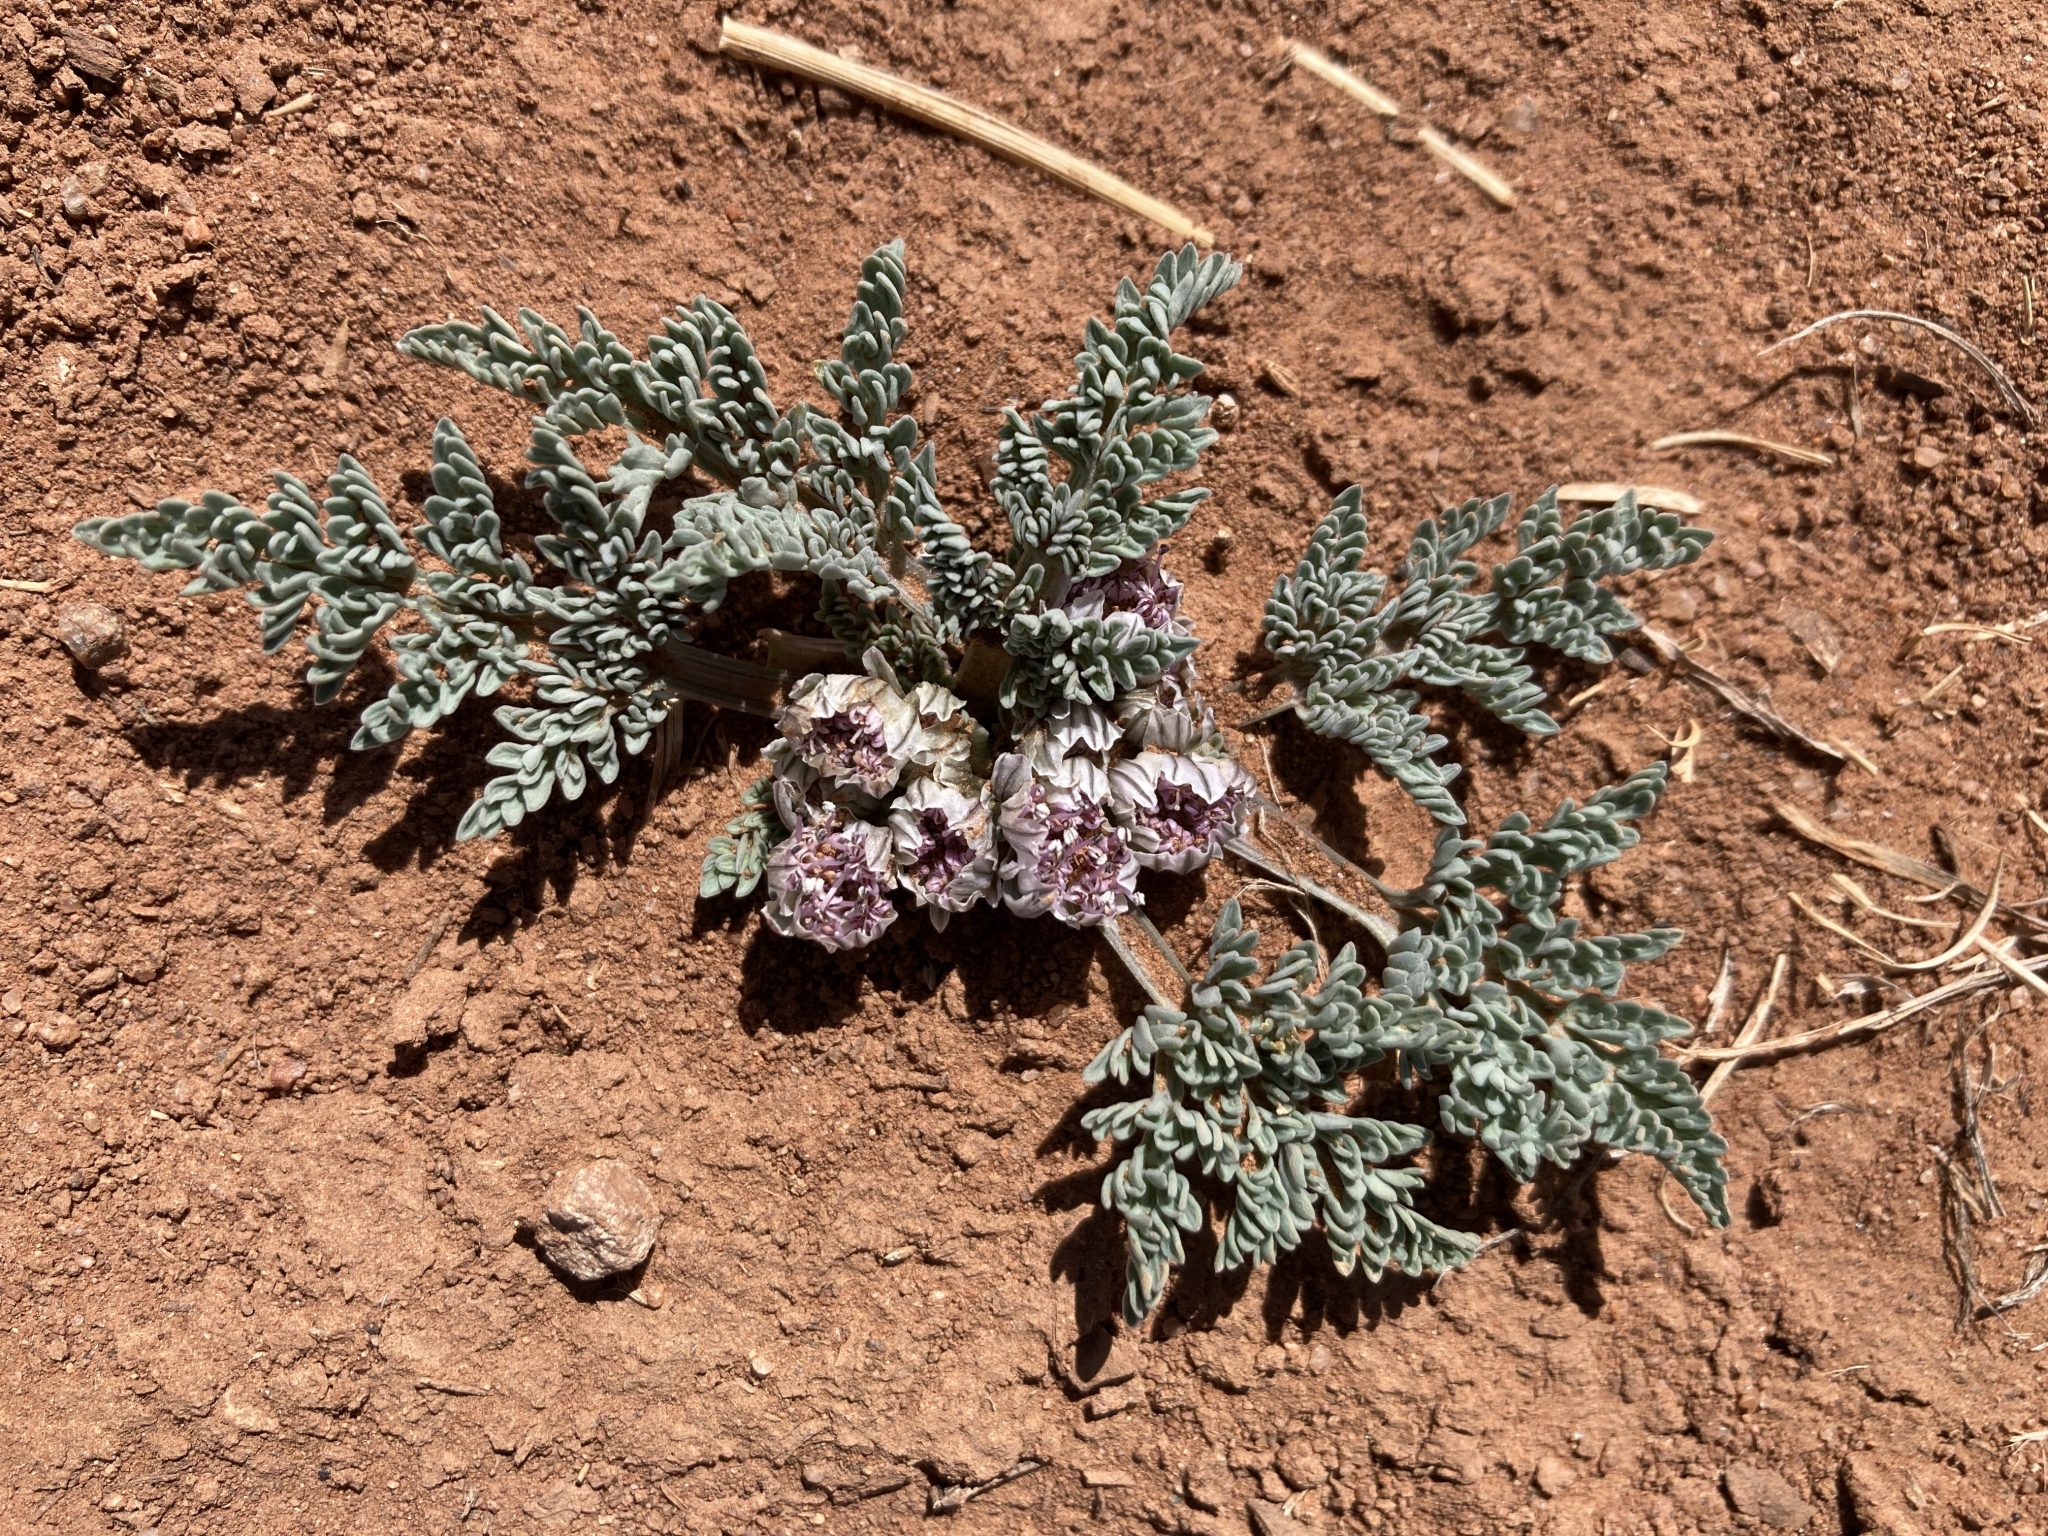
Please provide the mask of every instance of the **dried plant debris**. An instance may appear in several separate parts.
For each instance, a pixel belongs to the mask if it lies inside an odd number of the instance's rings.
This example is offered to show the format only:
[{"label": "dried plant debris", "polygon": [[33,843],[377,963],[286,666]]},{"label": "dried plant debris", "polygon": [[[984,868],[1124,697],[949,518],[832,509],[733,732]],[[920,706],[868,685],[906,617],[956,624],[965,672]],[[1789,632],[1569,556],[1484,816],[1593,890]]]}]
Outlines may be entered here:
[{"label": "dried plant debris", "polygon": [[1662,662],[1677,667],[1683,676],[1720,700],[1736,715],[1776,739],[1795,745],[1841,766],[1854,763],[1876,777],[1878,772],[1865,753],[1848,745],[1824,740],[1787,719],[1775,709],[1750,695],[1678,644],[1672,637],[1652,627],[1644,627],[1641,637]]},{"label": "dried plant debris", "polygon": [[1631,494],[1639,505],[1657,508],[1687,517],[1699,516],[1704,509],[1699,499],[1691,493],[1672,488],[1647,484],[1629,484],[1617,482],[1571,482],[1558,487],[1554,493],[1559,503],[1567,505],[1610,505]]},{"label": "dried plant debris", "polygon": [[[529,543],[508,539],[483,468],[452,421],[439,425],[421,521],[405,528],[362,464],[346,457],[321,492],[282,474],[262,513],[221,492],[78,526],[81,539],[152,569],[192,571],[194,592],[249,588],[270,651],[305,633],[316,700],[331,698],[388,627],[399,680],[363,711],[355,745],[380,747],[439,724],[472,698],[500,698],[492,778],[459,833],[487,837],[617,774],[626,755],[676,760],[675,714],[688,699],[771,718],[764,767],[702,863],[701,897],[759,898],[770,930],[838,951],[870,947],[909,913],[941,926],[978,907],[1100,931],[1152,1002],[1089,1070],[1135,1091],[1084,1122],[1114,1153],[1100,1197],[1127,1225],[1126,1316],[1149,1312],[1213,1202],[1225,1214],[1219,1266],[1270,1261],[1318,1231],[1344,1268],[1421,1273],[1462,1263],[1479,1245],[1418,1205],[1432,1135],[1473,1136],[1519,1181],[1599,1146],[1658,1158],[1717,1224],[1727,1220],[1722,1150],[1693,1084],[1661,1047],[1689,1030],[1680,1018],[1619,997],[1627,968],[1668,952],[1675,930],[1596,935],[1559,911],[1570,880],[1630,849],[1667,784],[1662,764],[1552,812],[1468,836],[1456,765],[1426,701],[1456,693],[1532,737],[1558,729],[1534,661],[1545,651],[1600,665],[1638,623],[1614,583],[1696,560],[1711,536],[1628,493],[1573,519],[1553,492],[1520,511],[1504,496],[1420,520],[1397,581],[1367,568],[1362,493],[1344,491],[1266,603],[1262,640],[1305,728],[1355,746],[1437,822],[1426,878],[1410,891],[1387,887],[1264,800],[1203,698],[1170,542],[1209,493],[1179,482],[1213,441],[1198,360],[1175,349],[1179,329],[1237,281],[1236,264],[1188,245],[1116,291],[1108,318],[1089,322],[1067,392],[1001,424],[990,486],[1009,533],[1001,550],[979,548],[940,503],[932,449],[907,413],[903,249],[890,244],[865,262],[838,356],[817,371],[832,408],[776,405],[740,321],[707,298],[676,311],[638,355],[584,311],[573,334],[529,311],[414,330],[400,348],[534,405],[529,477],[554,525]],[[1147,881],[1195,872],[1222,856],[1357,926],[1365,947],[1297,944],[1262,972],[1239,904],[1226,902],[1203,967],[1185,967],[1143,912]],[[815,634],[764,633],[769,664],[711,651],[699,631],[737,582],[768,571],[803,579],[817,598]],[[1353,1110],[1396,1081],[1436,1086],[1433,1126]],[[1340,870],[1328,886],[1295,870],[1289,847]],[[1488,566],[1472,556],[1499,533],[1513,546]],[[583,459],[600,442],[617,456],[600,472]]]},{"label": "dried plant debris", "polygon": [[1694,430],[1665,435],[1649,444],[1650,452],[1667,452],[1693,446],[1715,446],[1740,448],[1803,466],[1825,468],[1834,466],[1834,458],[1826,453],[1738,432],[1722,430]]},{"label": "dried plant debris", "polygon": [[743,61],[816,81],[958,136],[1156,224],[1175,237],[1205,246],[1215,243],[1211,232],[1171,205],[1142,192],[1099,167],[984,110],[864,64],[728,15],[721,18],[720,50]]},{"label": "dried plant debris", "polygon": [[1764,349],[1758,355],[1769,355],[1840,323],[1859,320],[1878,321],[1914,327],[1934,336],[1960,351],[1990,379],[2000,397],[2024,427],[2032,428],[2037,412],[2003,370],[1977,346],[1948,327],[1922,317],[1899,312],[1871,309],[1854,309],[1827,315]]},{"label": "dried plant debris", "polygon": [[[1396,101],[1311,46],[1297,41],[1282,40],[1280,50],[1286,60],[1340,90],[1376,116],[1392,121],[1403,115]],[[1434,128],[1423,124],[1415,130],[1415,141],[1423,145],[1431,154],[1476,186],[1487,198],[1502,208],[1514,208],[1518,197],[1510,184],[1475,156],[1456,145]]]}]

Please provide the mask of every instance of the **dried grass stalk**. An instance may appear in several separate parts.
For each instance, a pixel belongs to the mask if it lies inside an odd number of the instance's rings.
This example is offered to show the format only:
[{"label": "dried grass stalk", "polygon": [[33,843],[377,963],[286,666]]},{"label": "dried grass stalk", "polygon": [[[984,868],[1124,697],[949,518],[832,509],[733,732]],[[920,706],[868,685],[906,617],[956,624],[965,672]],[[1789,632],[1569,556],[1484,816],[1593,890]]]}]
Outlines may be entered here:
[{"label": "dried grass stalk", "polygon": [[[1940,867],[1828,827],[1797,806],[1786,802],[1769,802],[1769,809],[1794,833],[1844,857],[1936,891],[1945,896],[1953,894],[1974,902],[1985,902],[1988,892]],[[2004,916],[2038,930],[2048,927],[2042,920],[2001,900],[1996,907]]]},{"label": "dried grass stalk", "polygon": [[2048,983],[2015,960],[2010,952],[2015,941],[2009,938],[1996,943],[1980,937],[1975,945],[1977,949],[2016,981],[2048,998]]},{"label": "dried grass stalk", "polygon": [[1610,505],[1632,492],[1638,503],[1687,516],[1697,516],[1704,510],[1702,501],[1685,491],[1653,485],[1612,482],[1573,482],[1558,487],[1556,495],[1560,502],[1571,504]]},{"label": "dried grass stalk", "polygon": [[[1793,1035],[1755,1041],[1743,1046],[1695,1046],[1678,1051],[1676,1058],[1683,1062],[1764,1061],[1799,1054],[1875,1035],[1943,1005],[1985,990],[2012,984],[2006,973],[1996,966],[1986,965],[1888,1008]],[[2048,955],[2017,963],[2037,977],[2048,970]]]},{"label": "dried grass stalk", "polygon": [[2041,612],[2026,618],[1995,625],[1969,621],[1946,621],[1931,623],[1918,632],[1923,638],[1946,634],[1957,634],[1972,640],[1983,640],[2025,646],[2033,644],[2033,636],[2026,632],[2048,623],[2048,612]]},{"label": "dried grass stalk", "polygon": [[1999,875],[1994,876],[1992,887],[1976,916],[1949,946],[1933,956],[1915,960],[1902,960],[1830,919],[1807,903],[1795,892],[1788,893],[1788,898],[1806,916],[1874,959],[1887,971],[1894,974],[1932,973],[1948,968],[1984,944],[1984,935],[1999,906],[1997,893],[2002,873],[2002,858]]},{"label": "dried grass stalk", "polygon": [[1286,46],[1286,54],[1290,61],[1351,96],[1368,110],[1383,118],[1394,119],[1400,117],[1400,107],[1393,99],[1311,46],[1297,41],[1289,41]]},{"label": "dried grass stalk", "polygon": [[[1402,115],[1397,102],[1312,46],[1292,40],[1285,42],[1285,55],[1291,62],[1348,95],[1378,117],[1391,120]],[[1444,164],[1473,183],[1487,197],[1501,207],[1513,208],[1518,197],[1510,185],[1473,155],[1452,143],[1435,129],[1424,125],[1417,130],[1417,141]]]},{"label": "dried grass stalk", "polygon": [[830,86],[982,146],[1006,158],[1041,171],[1081,191],[1161,226],[1176,238],[1212,246],[1214,234],[1171,205],[1142,192],[1100,168],[981,109],[814,46],[726,16],[721,21],[720,51],[740,60]]},{"label": "dried grass stalk", "polygon": [[[1784,951],[1777,956],[1764,992],[1760,995],[1750,1015],[1732,1043],[1732,1049],[1741,1050],[1750,1047],[1759,1039],[1774,1013],[1789,966],[1790,954]],[[1741,1057],[1729,1057],[1718,1062],[1700,1088],[1700,1099],[1703,1105],[1715,1095],[1727,1079],[1739,1066]]]},{"label": "dried grass stalk", "polygon": [[1752,696],[1690,654],[1669,635],[1651,626],[1643,626],[1638,635],[1665,664],[1677,666],[1684,677],[1709,691],[1738,715],[1777,739],[1795,744],[1841,766],[1853,762],[1875,776],[1879,774],[1866,756],[1811,734]]},{"label": "dried grass stalk", "polygon": [[1830,454],[1737,432],[1717,430],[1698,430],[1669,434],[1649,444],[1650,452],[1664,452],[1690,446],[1722,446],[1743,448],[1807,466],[1825,468],[1833,467],[1835,461]]},{"label": "dried grass stalk", "polygon": [[1839,312],[1819,319],[1793,334],[1763,349],[1758,355],[1763,356],[1792,345],[1838,323],[1853,320],[1875,320],[1902,324],[1923,330],[1961,351],[1992,380],[1997,392],[2025,427],[2031,428],[2037,419],[2035,410],[2010,379],[1987,354],[1954,331],[1936,322],[1905,313],[1871,309],[1857,309]]},{"label": "dried grass stalk", "polygon": [[1498,206],[1512,209],[1518,198],[1510,185],[1470,153],[1455,145],[1433,128],[1425,126],[1417,130],[1418,141],[1448,167],[1467,178]]}]

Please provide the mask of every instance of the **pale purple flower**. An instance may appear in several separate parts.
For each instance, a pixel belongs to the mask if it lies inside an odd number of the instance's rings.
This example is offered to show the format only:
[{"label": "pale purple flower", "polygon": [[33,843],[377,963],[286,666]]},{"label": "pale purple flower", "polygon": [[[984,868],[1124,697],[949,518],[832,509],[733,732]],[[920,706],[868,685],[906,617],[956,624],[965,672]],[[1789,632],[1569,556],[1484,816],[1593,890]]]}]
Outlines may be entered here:
[{"label": "pale purple flower", "polygon": [[763,916],[776,933],[805,938],[834,950],[856,949],[871,943],[898,915],[890,896],[892,881],[889,834],[885,829],[845,818],[840,811],[830,810],[793,831],[770,855],[765,878],[769,897]]},{"label": "pale purple flower", "polygon": [[889,818],[897,879],[918,904],[929,907],[934,927],[943,928],[952,912],[961,912],[993,897],[996,871],[995,833],[989,796],[984,785],[969,794],[932,778],[912,782],[895,802]]},{"label": "pale purple flower", "polygon": [[1084,578],[1070,587],[1063,607],[1076,617],[1101,617],[1118,613],[1132,614],[1148,629],[1167,629],[1175,627],[1184,587],[1164,572],[1157,549],[1139,559],[1126,561],[1105,576]]},{"label": "pale purple flower", "polygon": [[1201,867],[1229,840],[1241,834],[1256,788],[1248,772],[1228,757],[1148,750],[1114,766],[1109,773],[1114,811],[1128,833],[1135,860],[1145,868],[1185,873]]},{"label": "pale purple flower", "polygon": [[1083,758],[1070,759],[1049,772],[1017,753],[999,758],[990,786],[1000,800],[999,821],[1010,855],[1001,868],[1004,902],[1019,915],[1034,916],[1048,912],[1072,927],[1094,927],[1140,903],[1136,887],[1137,868],[1124,829],[1114,821],[1107,803],[1108,778],[1101,768]]},{"label": "pale purple flower", "polygon": [[884,796],[897,784],[907,764],[907,748],[919,722],[916,710],[891,680],[860,674],[813,674],[796,682],[777,718],[778,727],[795,755],[833,787],[856,789],[871,796]]}]

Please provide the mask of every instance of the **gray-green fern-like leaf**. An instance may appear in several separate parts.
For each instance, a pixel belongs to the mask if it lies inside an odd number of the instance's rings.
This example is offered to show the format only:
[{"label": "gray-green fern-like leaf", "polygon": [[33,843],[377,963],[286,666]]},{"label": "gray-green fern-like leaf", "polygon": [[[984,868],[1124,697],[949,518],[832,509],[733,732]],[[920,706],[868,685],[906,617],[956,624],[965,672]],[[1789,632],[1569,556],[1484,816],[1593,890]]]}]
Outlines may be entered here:
[{"label": "gray-green fern-like leaf", "polygon": [[1193,652],[1197,642],[1193,635],[1146,627],[1128,615],[1113,614],[1103,618],[1076,618],[1057,608],[1019,615],[1011,621],[1005,644],[1015,662],[1006,680],[1004,702],[1036,712],[1057,700],[1107,702],[1121,693],[1150,684]]},{"label": "gray-green fern-like leaf", "polygon": [[1647,1152],[1666,1163],[1713,1222],[1726,1224],[1724,1144],[1714,1133],[1693,1084],[1657,1047],[1689,1029],[1682,1019],[1617,999],[1628,965],[1661,957],[1680,937],[1668,927],[1632,935],[1590,936],[1556,911],[1567,878],[1615,859],[1640,837],[1634,823],[1653,809],[1666,783],[1665,769],[1656,764],[1580,804],[1568,800],[1540,828],[1524,815],[1512,816],[1487,840],[1444,838],[1423,893],[1431,908],[1425,920],[1401,934],[1389,959],[1386,988],[1434,1015],[1435,1050],[1448,1079],[1440,1105],[1446,1130],[1479,1138],[1519,1180],[1531,1178],[1541,1162],[1567,1167],[1592,1145]]},{"label": "gray-green fern-like leaf", "polygon": [[1414,1274],[1456,1266],[1476,1251],[1476,1240],[1436,1224],[1415,1207],[1423,1172],[1401,1164],[1427,1140],[1420,1127],[1347,1114],[1349,1074],[1380,1060],[1409,1041],[1403,1015],[1364,995],[1365,972],[1350,946],[1334,956],[1318,984],[1320,953],[1312,943],[1290,949],[1257,981],[1256,938],[1234,899],[1225,903],[1211,938],[1207,969],[1191,989],[1186,1011],[1154,1005],[1097,1056],[1086,1079],[1148,1086],[1149,1096],[1092,1110],[1082,1121],[1087,1132],[1124,1149],[1102,1184],[1101,1202],[1124,1217],[1129,1251],[1123,1314],[1135,1324],[1157,1304],[1172,1267],[1185,1261],[1183,1235],[1200,1229],[1206,1215],[1190,1174],[1220,1184],[1229,1203],[1215,1261],[1218,1271],[1275,1260],[1320,1227],[1338,1266],[1376,1278],[1391,1268]]},{"label": "gray-green fern-like leaf", "polygon": [[1481,569],[1465,555],[1506,523],[1509,499],[1474,500],[1421,523],[1409,547],[1400,589],[1389,598],[1385,578],[1362,567],[1368,536],[1358,487],[1340,494],[1293,572],[1278,579],[1265,609],[1264,643],[1299,692],[1299,711],[1312,730],[1354,743],[1446,825],[1462,825],[1463,817],[1448,789],[1457,767],[1434,760],[1445,739],[1433,736],[1408,683],[1460,691],[1505,723],[1537,736],[1557,730],[1526,651],[1537,644],[1595,664],[1612,660],[1605,638],[1639,622],[1603,582],[1646,569],[1664,569],[1696,559],[1712,536],[1671,515],[1639,507],[1631,494],[1566,526],[1550,491],[1525,512],[1517,528],[1518,555],[1493,569],[1489,585],[1478,585]]},{"label": "gray-green fern-like leaf", "polygon": [[772,778],[765,777],[750,785],[743,795],[740,813],[728,822],[722,834],[712,839],[701,869],[700,899],[728,896],[745,899],[757,888],[764,874],[769,854],[788,834],[773,805]]},{"label": "gray-green fern-like leaf", "polygon": [[1518,555],[1494,569],[1495,628],[1513,644],[1545,646],[1587,662],[1603,664],[1613,659],[1606,637],[1636,628],[1640,621],[1601,583],[1640,571],[1667,569],[1696,560],[1712,539],[1708,531],[1685,524],[1677,514],[1639,505],[1632,490],[1614,505],[1579,517],[1566,527],[1552,490],[1528,510],[1517,530]]},{"label": "gray-green fern-like leaf", "polygon": [[282,649],[310,608],[316,626],[305,642],[314,659],[307,672],[318,703],[332,698],[382,626],[411,601],[419,567],[386,503],[360,464],[345,454],[327,483],[328,497],[318,500],[304,482],[282,473],[261,517],[226,493],[207,492],[197,504],[169,500],[146,512],[81,522],[75,535],[105,552],[135,559],[149,570],[190,569],[197,573],[187,592],[220,591],[246,586],[262,618],[262,644],[266,654]]},{"label": "gray-green fern-like leaf", "polygon": [[[1211,401],[1187,387],[1202,369],[1197,359],[1174,351],[1169,339],[1194,313],[1235,284],[1241,269],[1222,255],[1203,256],[1191,245],[1162,258],[1146,288],[1124,280],[1109,323],[1091,319],[1077,363],[1074,392],[1027,418],[1011,411],[999,435],[994,491],[1010,518],[1017,547],[1010,560],[1019,570],[1048,566],[1047,593],[1056,600],[1073,579],[1106,575],[1124,561],[1140,558],[1184,523],[1206,492],[1194,489],[1147,500],[1144,487],[1192,467],[1216,434],[1204,425]],[[1053,478],[1055,462],[1064,470],[1064,479]]]},{"label": "gray-green fern-like leaf", "polygon": [[1725,1150],[1690,1079],[1659,1047],[1689,1030],[1683,1019],[1618,997],[1628,966],[1666,954],[1677,931],[1593,936],[1556,911],[1565,879],[1613,859],[1638,839],[1633,823],[1653,809],[1665,779],[1658,765],[1579,804],[1568,801],[1540,827],[1519,814],[1484,841],[1442,832],[1427,881],[1397,903],[1402,926],[1388,946],[1377,993],[1351,948],[1338,953],[1313,991],[1320,955],[1312,944],[1288,950],[1256,986],[1255,937],[1228,903],[1185,1011],[1151,1006],[1090,1065],[1089,1080],[1149,1085],[1151,1096],[1089,1112],[1089,1132],[1128,1149],[1103,1182],[1102,1203],[1125,1216],[1129,1251],[1125,1312],[1135,1322],[1151,1309],[1205,1214],[1194,1177],[1220,1183],[1230,1202],[1218,1249],[1218,1269],[1272,1260],[1321,1227],[1342,1270],[1423,1272],[1462,1263],[1476,1240],[1436,1225],[1414,1207],[1423,1172],[1403,1162],[1428,1142],[1427,1128],[1343,1113],[1361,1072],[1394,1061],[1403,1080],[1435,1082],[1442,1130],[1478,1140],[1521,1182],[1547,1163],[1567,1167],[1593,1146],[1647,1154],[1664,1163],[1714,1224],[1727,1223]]}]

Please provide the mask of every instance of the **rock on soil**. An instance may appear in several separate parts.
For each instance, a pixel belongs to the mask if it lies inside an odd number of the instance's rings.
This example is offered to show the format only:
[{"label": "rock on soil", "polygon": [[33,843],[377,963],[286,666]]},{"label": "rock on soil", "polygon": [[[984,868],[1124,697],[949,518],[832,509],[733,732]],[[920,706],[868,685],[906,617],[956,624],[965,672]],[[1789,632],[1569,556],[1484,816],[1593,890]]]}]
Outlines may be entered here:
[{"label": "rock on soil", "polygon": [[636,1268],[651,1252],[660,1223],[660,1212],[653,1190],[626,1165],[613,1159],[602,1159],[560,1174],[548,1189],[542,1215],[530,1225],[537,1248],[552,1265],[571,1278],[585,1282],[601,1280]]},{"label": "rock on soil", "polygon": [[1737,1463],[1728,1467],[1723,1476],[1724,1487],[1730,1504],[1739,1513],[1751,1517],[1776,1530],[1797,1530],[1807,1525],[1814,1513],[1795,1487],[1776,1471],[1746,1463]]},{"label": "rock on soil", "polygon": [[79,666],[89,671],[97,671],[127,654],[129,646],[124,623],[119,615],[98,604],[81,604],[68,607],[59,615],[58,632],[61,642]]}]

